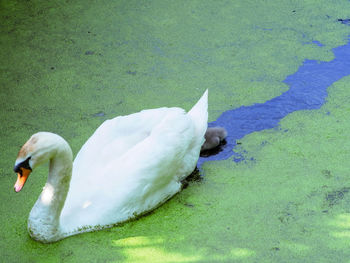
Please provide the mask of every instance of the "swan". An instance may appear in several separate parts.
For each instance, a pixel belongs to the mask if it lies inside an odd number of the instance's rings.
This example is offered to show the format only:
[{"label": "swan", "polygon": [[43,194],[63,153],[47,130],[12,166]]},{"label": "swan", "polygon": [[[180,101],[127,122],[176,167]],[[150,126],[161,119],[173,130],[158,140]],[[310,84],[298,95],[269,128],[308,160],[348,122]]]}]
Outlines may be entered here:
[{"label": "swan", "polygon": [[73,162],[73,155],[70,146],[61,136],[48,132],[39,132],[31,136],[29,140],[22,146],[15,162],[14,170],[17,174],[17,180],[14,186],[15,193],[21,191],[29,175],[36,167],[45,162],[49,161],[49,171],[47,180],[40,195],[31,210],[28,220],[28,232],[33,239],[45,243],[51,243],[76,234],[107,228],[124,222],[146,213],[162,204],[181,190],[181,181],[189,175],[195,168],[207,128],[208,110],[208,89],[188,113],[178,107],[168,108],[149,109],[125,116],[120,116],[103,122],[82,147]]}]

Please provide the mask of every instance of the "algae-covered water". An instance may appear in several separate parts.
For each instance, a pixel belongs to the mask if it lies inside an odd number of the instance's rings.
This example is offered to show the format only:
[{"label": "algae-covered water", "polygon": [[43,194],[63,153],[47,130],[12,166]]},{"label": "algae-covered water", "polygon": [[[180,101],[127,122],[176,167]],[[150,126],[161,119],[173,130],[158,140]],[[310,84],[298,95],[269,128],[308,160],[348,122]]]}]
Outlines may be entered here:
[{"label": "algae-covered water", "polygon": [[32,174],[23,191],[16,195],[12,189],[17,176],[11,171],[19,149],[32,133],[39,131],[51,131],[61,135],[71,144],[74,154],[103,120],[148,108],[167,106],[178,106],[189,109],[205,90],[209,87],[209,120],[214,122],[223,112],[270,101],[287,92],[291,86],[283,80],[297,73],[306,60],[324,63],[335,60],[335,48],[348,44],[350,28],[346,23],[350,17],[350,1],[286,1],[245,1],[102,1],[18,1],[0,0],[0,257],[2,262],[350,262],[350,256],[350,136],[348,131],[350,127],[350,76],[344,76],[327,87],[326,98],[317,109],[294,111],[280,120],[277,127],[250,133],[241,138],[234,148],[229,142],[225,147],[242,157],[242,161],[234,163],[234,155],[223,161],[205,162],[202,167],[203,180],[192,183],[168,202],[150,214],[139,219],[107,230],[79,235],[48,245],[37,243],[29,238],[26,227],[27,217],[46,180],[47,166],[39,168]]}]

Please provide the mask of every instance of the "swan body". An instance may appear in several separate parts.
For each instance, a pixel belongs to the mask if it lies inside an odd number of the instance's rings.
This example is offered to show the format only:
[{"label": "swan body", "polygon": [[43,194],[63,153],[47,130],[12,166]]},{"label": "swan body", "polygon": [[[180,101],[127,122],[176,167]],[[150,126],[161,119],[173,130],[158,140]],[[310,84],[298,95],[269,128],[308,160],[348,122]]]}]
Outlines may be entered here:
[{"label": "swan body", "polygon": [[76,234],[112,226],[121,223],[152,210],[169,199],[181,189],[181,181],[193,171],[197,163],[207,127],[208,90],[188,113],[179,108],[162,108],[146,110],[126,116],[121,116],[104,122],[87,141],[78,153],[74,161],[71,149],[67,142],[60,136],[49,132],[40,132],[33,135],[23,146],[19,152],[14,169],[19,175],[14,190],[19,193],[31,171],[40,164],[49,160],[50,164],[48,178],[43,190],[32,209],[28,219],[28,229],[30,236],[34,239],[45,243],[54,242],[66,237]]}]

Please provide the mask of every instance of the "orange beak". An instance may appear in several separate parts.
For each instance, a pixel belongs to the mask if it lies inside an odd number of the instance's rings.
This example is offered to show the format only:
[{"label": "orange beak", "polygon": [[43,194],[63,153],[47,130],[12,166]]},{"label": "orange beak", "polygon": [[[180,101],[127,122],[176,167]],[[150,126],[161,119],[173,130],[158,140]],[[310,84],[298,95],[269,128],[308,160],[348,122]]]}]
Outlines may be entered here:
[{"label": "orange beak", "polygon": [[17,173],[18,177],[16,182],[14,186],[15,193],[16,192],[20,192],[23,187],[28,177],[32,170],[21,167],[21,172]]}]

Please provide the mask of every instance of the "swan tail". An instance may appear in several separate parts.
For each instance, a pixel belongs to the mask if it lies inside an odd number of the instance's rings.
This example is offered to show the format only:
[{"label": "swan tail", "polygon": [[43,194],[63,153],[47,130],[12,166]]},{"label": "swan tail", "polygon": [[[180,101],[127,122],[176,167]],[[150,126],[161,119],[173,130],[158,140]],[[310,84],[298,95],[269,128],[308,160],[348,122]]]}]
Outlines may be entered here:
[{"label": "swan tail", "polygon": [[203,144],[204,142],[204,136],[207,129],[208,115],[208,89],[207,89],[199,100],[192,108],[188,113],[188,116],[190,116],[194,124],[196,130],[196,134],[197,138],[201,139]]}]

